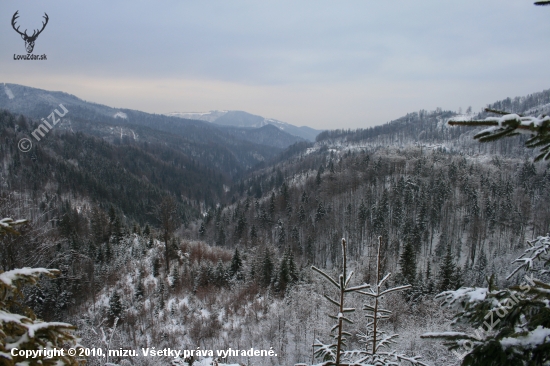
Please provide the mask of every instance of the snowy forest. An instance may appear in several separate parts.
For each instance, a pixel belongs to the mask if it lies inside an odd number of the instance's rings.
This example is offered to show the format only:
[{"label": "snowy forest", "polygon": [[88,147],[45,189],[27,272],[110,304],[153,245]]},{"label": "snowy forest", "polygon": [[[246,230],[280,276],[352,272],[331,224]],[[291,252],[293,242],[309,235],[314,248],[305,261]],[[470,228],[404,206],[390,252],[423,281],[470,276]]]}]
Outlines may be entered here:
[{"label": "snowy forest", "polygon": [[[489,112],[420,111],[376,128],[352,131],[337,130],[321,133],[315,143],[299,142],[247,170],[231,175],[188,157],[153,142],[109,141],[102,136],[60,129],[30,155],[18,151],[17,138],[38,124],[36,119],[4,110],[0,113],[2,170],[0,189],[1,243],[0,247],[2,340],[0,357],[8,364],[23,361],[7,354],[18,344],[34,350],[70,344],[91,349],[136,350],[136,355],[91,355],[57,360],[67,364],[171,365],[439,365],[548,364],[548,273],[535,265],[548,259],[550,214],[550,173],[546,162],[534,162],[534,151],[525,148],[523,135],[482,145],[471,138],[480,129],[448,126],[447,120],[486,120]],[[489,105],[488,109],[504,109],[516,113],[546,114],[550,100],[550,90]],[[524,295],[520,306],[499,318],[500,325],[477,334],[487,315],[501,308],[515,294]],[[189,357],[145,357],[140,351],[151,347],[198,351]],[[216,350],[272,350],[276,357],[233,354],[217,357]],[[527,291],[520,291],[525,272],[538,271]],[[197,179],[184,190],[180,179]],[[192,177],[182,171],[192,166]]]}]

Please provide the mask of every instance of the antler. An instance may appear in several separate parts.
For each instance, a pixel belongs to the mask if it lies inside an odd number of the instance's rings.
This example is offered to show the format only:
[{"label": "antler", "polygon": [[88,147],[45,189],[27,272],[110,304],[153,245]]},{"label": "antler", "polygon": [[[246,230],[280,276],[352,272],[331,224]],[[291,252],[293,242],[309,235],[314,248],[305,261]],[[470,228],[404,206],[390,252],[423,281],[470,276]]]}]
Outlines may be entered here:
[{"label": "antler", "polygon": [[19,18],[18,11],[16,11],[12,18],[12,26],[14,30],[26,39],[33,40],[31,39],[36,39],[37,36],[43,31],[47,24],[49,20],[47,13],[42,17],[46,20],[43,23],[42,29],[38,30],[34,30],[33,34],[31,36],[27,35],[27,28],[23,34],[20,30],[19,32],[19,27],[18,25],[16,29],[16,20]]},{"label": "antler", "polygon": [[47,13],[44,14],[46,15],[42,17],[45,18],[45,22],[43,22],[43,26],[41,30],[37,32],[36,34],[37,30],[34,31],[32,36],[29,38],[35,38],[43,31],[47,24],[49,20]]},{"label": "antler", "polygon": [[23,36],[28,36],[26,35],[26,31],[25,29],[25,33],[20,32],[19,29],[19,25],[16,29],[16,19],[19,18],[18,13],[18,11],[16,11],[13,16],[12,18],[12,22],[11,23],[14,30],[18,33]]}]

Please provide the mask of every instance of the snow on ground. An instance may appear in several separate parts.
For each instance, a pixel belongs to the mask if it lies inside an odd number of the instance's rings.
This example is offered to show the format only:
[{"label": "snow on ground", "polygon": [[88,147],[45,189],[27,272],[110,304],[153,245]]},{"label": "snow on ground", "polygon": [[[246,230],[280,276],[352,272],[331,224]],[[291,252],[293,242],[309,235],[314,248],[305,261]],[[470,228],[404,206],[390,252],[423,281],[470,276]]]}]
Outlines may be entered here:
[{"label": "snow on ground", "polygon": [[113,117],[116,118],[128,119],[127,118],[127,114],[123,112],[119,112],[115,113]]},{"label": "snow on ground", "polygon": [[[193,363],[194,366],[212,366],[213,364],[213,359],[209,357],[210,358],[205,358],[204,360]],[[241,366],[238,364],[231,364],[217,363],[218,366]]]}]

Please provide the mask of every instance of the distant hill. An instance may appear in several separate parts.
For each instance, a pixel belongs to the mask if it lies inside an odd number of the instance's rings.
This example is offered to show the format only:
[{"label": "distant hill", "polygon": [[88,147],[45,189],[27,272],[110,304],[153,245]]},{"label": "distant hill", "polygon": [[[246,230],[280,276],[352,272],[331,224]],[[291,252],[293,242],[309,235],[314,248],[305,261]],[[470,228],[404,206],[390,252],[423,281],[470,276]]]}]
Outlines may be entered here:
[{"label": "distant hill", "polygon": [[[480,119],[495,115],[484,111],[478,113],[460,114],[453,111],[444,111],[439,108],[433,111],[421,110],[417,112],[413,112],[385,124],[364,129],[341,129],[326,131],[319,134],[316,139],[317,143],[316,148],[351,149],[378,148],[382,147],[403,148],[414,145],[428,149],[438,149],[457,152],[468,155],[496,154],[511,157],[522,157],[530,160],[534,155],[537,149],[526,149],[523,143],[530,135],[520,135],[486,144],[480,143],[472,137],[483,128],[457,127],[451,127],[446,124],[449,118]],[[490,109],[525,115],[531,115],[550,114],[550,89],[521,97],[509,98],[486,105]]]},{"label": "distant hill", "polygon": [[228,128],[203,121],[177,118],[127,109],[115,108],[85,101],[73,95],[57,91],[50,91],[13,84],[0,84],[0,109],[5,109],[13,113],[20,114],[39,120],[47,116],[62,103],[69,111],[63,122],[55,126],[55,130],[67,130],[87,133],[111,142],[127,139],[140,142],[168,143],[209,167],[213,167],[228,175],[234,176],[254,167],[258,163],[271,159],[287,147],[302,140],[283,131],[274,129]]},{"label": "distant hill", "polygon": [[305,126],[298,127],[288,123],[255,115],[242,111],[209,111],[211,112],[197,113],[185,113],[177,112],[165,114],[167,115],[181,118],[201,120],[213,123],[218,125],[239,127],[258,128],[268,125],[272,125],[290,134],[314,142],[317,135],[322,131]]},{"label": "distant hill", "polygon": [[284,149],[298,142],[305,141],[303,138],[295,136],[277,128],[270,124],[264,126],[259,128],[253,128],[225,126],[221,126],[222,130],[236,137],[255,143]]}]

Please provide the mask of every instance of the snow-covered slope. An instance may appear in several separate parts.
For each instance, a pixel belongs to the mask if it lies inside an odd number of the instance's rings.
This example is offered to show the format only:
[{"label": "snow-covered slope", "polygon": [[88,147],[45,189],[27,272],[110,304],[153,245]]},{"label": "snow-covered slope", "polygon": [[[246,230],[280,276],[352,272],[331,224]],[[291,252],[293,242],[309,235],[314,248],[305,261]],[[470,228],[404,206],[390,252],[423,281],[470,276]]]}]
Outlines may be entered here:
[{"label": "snow-covered slope", "polygon": [[285,122],[252,114],[242,111],[222,111],[216,110],[208,112],[174,112],[165,114],[168,116],[206,121],[220,125],[227,126],[254,128],[260,128],[269,124],[274,126],[292,135],[303,138],[310,141],[315,141],[315,137],[322,131],[305,126],[298,127]]}]

